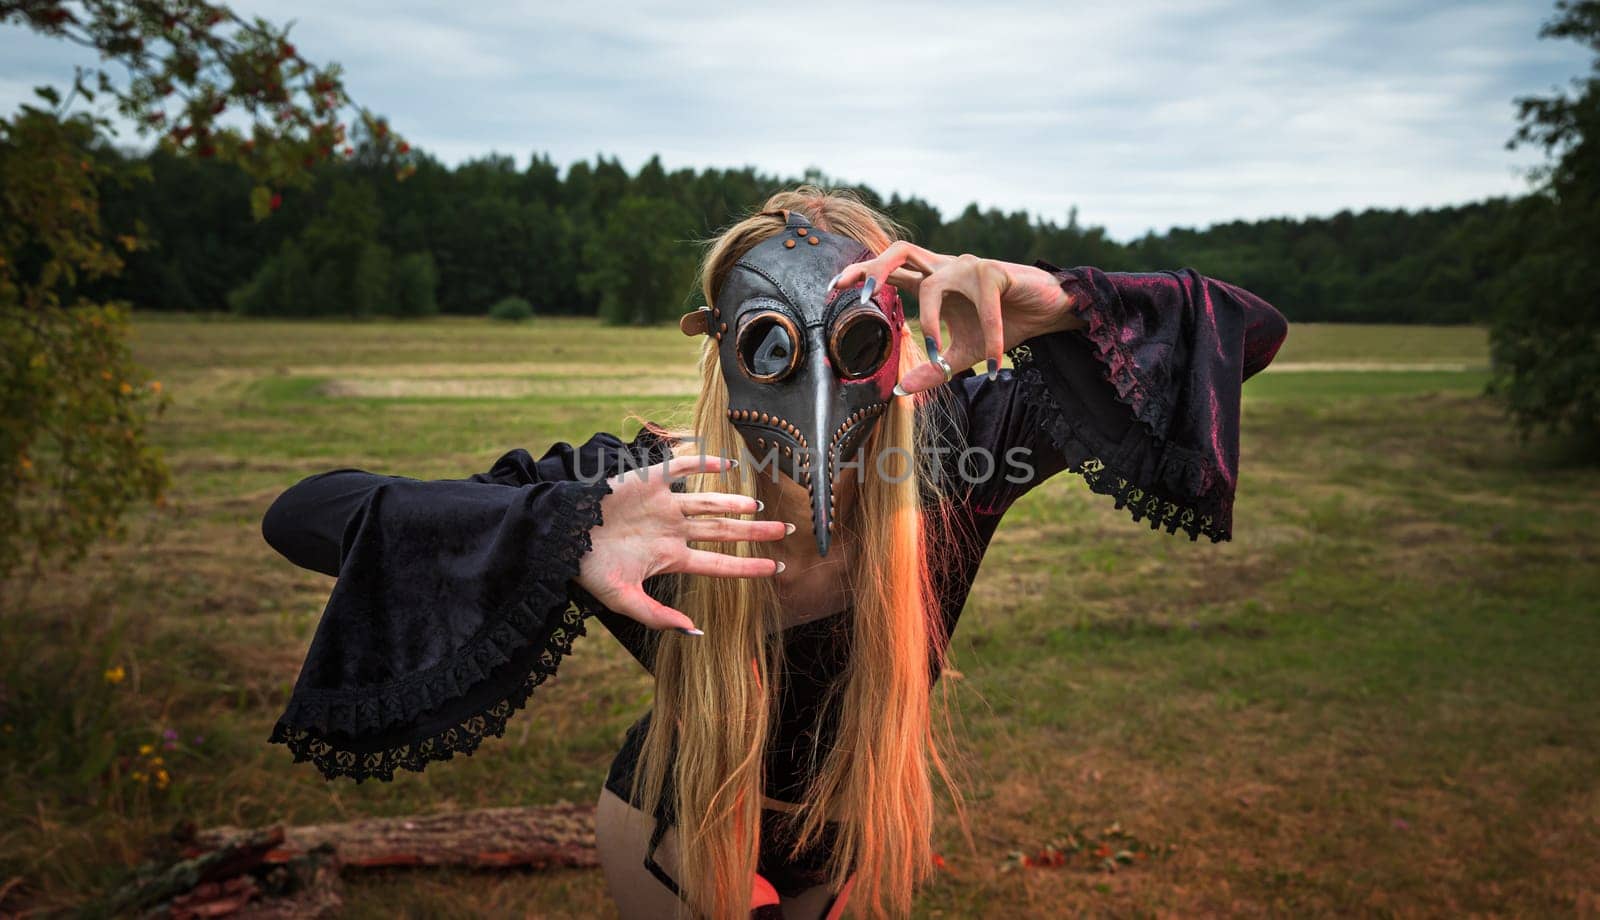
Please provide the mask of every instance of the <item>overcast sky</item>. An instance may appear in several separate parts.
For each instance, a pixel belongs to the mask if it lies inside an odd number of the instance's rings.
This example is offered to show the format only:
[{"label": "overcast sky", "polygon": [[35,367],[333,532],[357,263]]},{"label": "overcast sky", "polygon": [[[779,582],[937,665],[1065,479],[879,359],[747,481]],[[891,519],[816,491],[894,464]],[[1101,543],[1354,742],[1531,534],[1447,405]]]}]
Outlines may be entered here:
[{"label": "overcast sky", "polygon": [[[601,153],[618,156],[631,173],[656,152],[668,168],[747,165],[789,177],[815,166],[831,177],[930,199],[948,218],[971,202],[1062,221],[1075,203],[1083,223],[1105,225],[1119,240],[1166,227],[1280,215],[1329,214],[1344,208],[1442,205],[1521,191],[1537,152],[1503,149],[1515,126],[1513,96],[1547,92],[1587,69],[1587,53],[1575,42],[1537,39],[1538,26],[1553,12],[1549,2],[1141,2],[1107,4],[930,2],[822,3],[409,2],[276,0],[233,4],[237,9],[295,23],[291,38],[310,59],[343,63],[351,95],[384,114],[415,144],[451,164],[487,153],[547,152],[561,165]],[[82,52],[8,25],[0,33],[0,105],[10,111],[38,82],[67,83]]]}]

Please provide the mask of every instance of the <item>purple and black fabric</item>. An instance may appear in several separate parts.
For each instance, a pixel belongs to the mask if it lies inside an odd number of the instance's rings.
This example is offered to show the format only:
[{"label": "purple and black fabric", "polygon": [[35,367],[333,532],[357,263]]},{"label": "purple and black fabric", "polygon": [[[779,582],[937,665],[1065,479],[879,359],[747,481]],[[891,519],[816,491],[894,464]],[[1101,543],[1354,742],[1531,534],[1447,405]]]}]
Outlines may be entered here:
[{"label": "purple and black fabric", "polygon": [[[503,454],[489,470],[463,479],[422,480],[345,468],[309,476],[279,495],[261,521],[265,541],[293,563],[337,578],[289,701],[269,736],[328,777],[392,779],[397,769],[421,770],[430,762],[473,752],[485,737],[497,735],[597,618],[648,670],[658,635],[595,602],[574,580],[609,489],[605,477],[667,458],[672,445],[648,426],[629,442],[601,433],[580,445],[556,444],[537,460],[521,447]],[[1250,293],[1192,272],[1119,274],[1038,264],[1061,279],[1087,329],[1034,337],[1011,351],[1014,367],[991,380],[964,370],[926,402],[923,422],[948,450],[946,476],[959,538],[934,561],[947,632],[953,631],[990,539],[1006,509],[1035,485],[1068,468],[1152,526],[1228,540],[1236,486],[1241,382],[1268,364],[1287,332],[1283,316]],[[829,744],[833,726],[816,717],[830,677],[849,663],[848,609],[824,612],[782,635],[791,665],[767,762],[768,795],[789,802],[804,794],[811,746]],[[965,482],[955,468],[963,448],[983,448],[997,459],[1024,450],[1027,473],[1000,464],[986,481]],[[630,730],[606,784],[626,798],[647,714]],[[661,575],[644,587],[670,604],[673,578]]]},{"label": "purple and black fabric", "polygon": [[1033,394],[1050,408],[1046,416],[1052,439],[1094,491],[1114,497],[1117,507],[1128,507],[1134,520],[1148,519],[1152,528],[1182,529],[1194,539],[1203,534],[1215,542],[1231,538],[1233,502],[1237,485],[1241,384],[1270,363],[1287,334],[1287,322],[1279,312],[1254,294],[1189,270],[1153,273],[1107,273],[1088,266],[1065,270],[1040,260],[1036,266],[1053,274],[1073,298],[1074,310],[1089,325],[1079,333],[1038,337],[1012,350],[1011,359]]}]

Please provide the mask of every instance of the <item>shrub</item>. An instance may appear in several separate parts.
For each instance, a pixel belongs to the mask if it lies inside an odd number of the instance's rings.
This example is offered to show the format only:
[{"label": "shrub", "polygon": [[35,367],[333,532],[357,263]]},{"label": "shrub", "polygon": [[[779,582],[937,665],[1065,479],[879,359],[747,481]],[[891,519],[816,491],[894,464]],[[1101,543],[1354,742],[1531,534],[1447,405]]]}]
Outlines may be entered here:
[{"label": "shrub", "polygon": [[518,322],[532,318],[534,314],[532,306],[526,299],[516,296],[510,296],[499,301],[490,308],[488,315],[493,319],[511,322]]}]

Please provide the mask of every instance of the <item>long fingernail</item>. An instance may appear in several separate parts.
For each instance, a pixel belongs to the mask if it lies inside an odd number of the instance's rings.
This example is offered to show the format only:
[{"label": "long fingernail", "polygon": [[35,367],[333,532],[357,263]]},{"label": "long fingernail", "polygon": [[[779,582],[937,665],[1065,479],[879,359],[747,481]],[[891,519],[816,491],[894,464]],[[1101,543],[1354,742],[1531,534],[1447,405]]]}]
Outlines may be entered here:
[{"label": "long fingernail", "polygon": [[758,499],[757,500],[757,507],[756,511],[759,512],[764,510],[764,502]]},{"label": "long fingernail", "polygon": [[776,568],[774,575],[783,573],[786,569],[786,563],[780,560],[776,564]]},{"label": "long fingernail", "polygon": [[897,382],[893,389],[893,394],[898,397],[903,397],[909,395],[909,393],[903,389],[900,383]]},{"label": "long fingernail", "polygon": [[843,273],[842,271],[830,279],[827,284],[827,289],[832,290],[838,283]]},{"label": "long fingernail", "polygon": [[925,342],[925,348],[930,361],[937,362],[939,359],[939,351],[937,343],[933,336],[925,334],[924,338]]},{"label": "long fingernail", "polygon": [[692,628],[677,627],[677,631],[685,635],[692,636],[703,636],[704,632],[697,628]]},{"label": "long fingernail", "polygon": [[865,305],[870,301],[877,285],[877,280],[874,276],[869,276],[864,283],[860,299],[860,304]]},{"label": "long fingernail", "polygon": [[992,381],[996,379],[999,367],[999,363],[997,359],[991,357],[987,359],[987,374],[988,380]]},{"label": "long fingernail", "polygon": [[785,535],[793,534],[796,530],[796,525],[791,522],[785,522]]}]

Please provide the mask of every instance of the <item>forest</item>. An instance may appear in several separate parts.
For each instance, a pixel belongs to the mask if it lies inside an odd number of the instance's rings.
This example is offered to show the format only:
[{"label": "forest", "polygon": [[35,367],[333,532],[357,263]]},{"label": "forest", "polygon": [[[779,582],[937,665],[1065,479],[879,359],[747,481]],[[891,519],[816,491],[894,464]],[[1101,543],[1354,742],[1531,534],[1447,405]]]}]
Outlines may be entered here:
[{"label": "forest", "polygon": [[[764,174],[753,168],[667,171],[655,157],[631,175],[618,159],[601,155],[560,168],[547,155],[533,154],[523,166],[510,156],[490,155],[451,167],[421,152],[410,156],[416,170],[401,180],[374,145],[362,144],[340,160],[317,167],[310,185],[277,195],[269,220],[250,220],[251,180],[233,165],[163,152],[100,152],[112,165],[99,190],[108,225],[136,232],[145,243],[128,256],[126,270],[91,293],[148,309],[276,316],[420,316],[434,314],[597,315],[612,323],[644,324],[668,320],[703,300],[695,285],[696,243],[755,208],[771,191],[803,181],[835,185],[816,170],[796,179]],[[883,197],[867,186],[852,186],[862,197],[893,215],[917,242],[939,251],[1133,271],[1190,267],[1260,293],[1295,321],[1457,323],[1486,321],[1493,313],[1487,292],[1523,244],[1520,228],[1539,220],[1549,201],[1536,195],[1418,211],[1373,209],[1321,217],[1236,221],[1198,229],[1181,227],[1123,242],[1072,213],[1063,225],[1022,211],[982,210],[975,204],[948,216],[921,198]],[[127,181],[135,172],[153,181]]]}]

